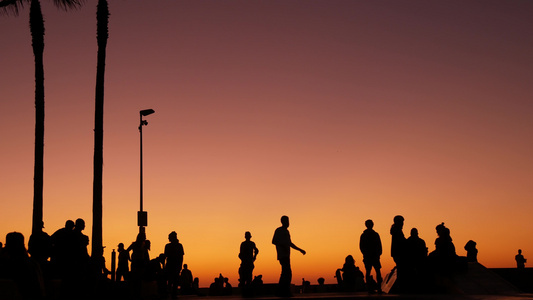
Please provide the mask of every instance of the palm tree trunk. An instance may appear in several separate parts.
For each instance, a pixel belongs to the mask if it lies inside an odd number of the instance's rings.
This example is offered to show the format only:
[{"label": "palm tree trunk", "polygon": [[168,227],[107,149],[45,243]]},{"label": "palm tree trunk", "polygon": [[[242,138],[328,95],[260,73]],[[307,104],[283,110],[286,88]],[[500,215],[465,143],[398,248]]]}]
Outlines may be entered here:
[{"label": "palm tree trunk", "polygon": [[39,0],[32,0],[30,8],[30,28],[32,39],[32,45],[35,62],[35,111],[36,115],[35,128],[34,186],[34,190],[32,228],[32,235],[42,231],[43,213],[43,187],[44,143],[44,119],[45,115],[44,106],[44,68],[43,63],[44,41],[44,22]]},{"label": "palm tree trunk", "polygon": [[97,7],[97,45],[98,43],[96,87],[95,96],[95,137],[94,160],[93,199],[93,218],[92,241],[92,257],[100,257],[103,253],[102,226],[103,218],[102,214],[103,186],[103,126],[104,104],[104,82],[105,70],[106,50],[108,35],[108,21],[109,13],[107,0],[99,0]]}]

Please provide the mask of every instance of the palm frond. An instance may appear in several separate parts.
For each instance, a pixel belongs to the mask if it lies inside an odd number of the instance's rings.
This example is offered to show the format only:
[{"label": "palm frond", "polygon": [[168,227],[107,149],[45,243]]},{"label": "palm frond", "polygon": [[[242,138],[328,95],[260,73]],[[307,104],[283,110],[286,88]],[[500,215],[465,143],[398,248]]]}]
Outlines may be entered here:
[{"label": "palm frond", "polygon": [[24,7],[24,3],[29,2],[29,0],[0,0],[0,15],[9,15],[11,14],[16,16],[19,14],[19,10]]},{"label": "palm frond", "polygon": [[55,6],[64,10],[75,9],[79,8],[80,7],[84,4],[85,0],[53,0]]}]

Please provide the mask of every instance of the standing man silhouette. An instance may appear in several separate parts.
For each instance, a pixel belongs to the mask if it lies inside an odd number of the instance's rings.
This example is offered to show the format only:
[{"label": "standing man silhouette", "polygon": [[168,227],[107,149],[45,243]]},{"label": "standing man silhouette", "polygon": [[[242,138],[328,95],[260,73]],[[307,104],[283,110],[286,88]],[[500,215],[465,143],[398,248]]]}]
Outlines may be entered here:
[{"label": "standing man silhouette", "polygon": [[395,285],[395,290],[399,291],[405,288],[405,283],[406,257],[406,239],[403,232],[404,220],[404,216],[398,215],[393,218],[393,223],[390,230],[391,238],[391,255],[393,259],[396,264],[397,278]]},{"label": "standing man silhouette", "polygon": [[277,258],[282,268],[278,286],[278,290],[276,295],[282,297],[288,297],[292,296],[290,289],[290,286],[292,278],[292,272],[290,262],[290,248],[300,251],[304,256],[306,253],[306,251],[298,247],[292,243],[289,231],[288,230],[289,224],[289,220],[288,216],[282,216],[281,219],[282,226],[278,227],[275,231],[272,242],[276,247],[277,254]]},{"label": "standing man silhouette", "polygon": [[240,246],[239,258],[241,259],[241,264],[239,270],[239,287],[244,288],[251,284],[253,277],[254,262],[256,259],[258,253],[258,249],[253,241],[251,241],[251,234],[248,230],[245,234],[245,241],[242,242]]},{"label": "standing man silhouette", "polygon": [[515,257],[515,259],[517,263],[517,268],[519,269],[523,269],[525,268],[525,264],[527,261],[522,254],[522,250],[520,249],[519,248],[518,253]]},{"label": "standing man silhouette", "polygon": [[116,272],[116,282],[120,282],[122,278],[125,281],[129,279],[129,263],[131,260],[129,251],[126,250],[123,243],[119,243],[118,246],[118,262]]},{"label": "standing man silhouette", "polygon": [[177,233],[173,231],[168,235],[169,243],[165,247],[164,254],[166,258],[165,271],[168,283],[168,289],[170,290],[172,299],[177,299],[179,281],[179,277],[183,262],[184,250],[182,245],[179,241],[177,237]]},{"label": "standing man silhouette", "polygon": [[380,269],[381,269],[380,258],[382,251],[382,245],[381,240],[379,234],[373,230],[374,223],[371,219],[365,221],[366,230],[364,230],[360,237],[360,249],[363,256],[363,261],[366,271],[365,278],[367,286],[370,294],[375,291],[373,287],[371,287],[371,271],[373,267],[376,274],[377,287],[377,291],[381,294],[381,289],[382,279]]}]

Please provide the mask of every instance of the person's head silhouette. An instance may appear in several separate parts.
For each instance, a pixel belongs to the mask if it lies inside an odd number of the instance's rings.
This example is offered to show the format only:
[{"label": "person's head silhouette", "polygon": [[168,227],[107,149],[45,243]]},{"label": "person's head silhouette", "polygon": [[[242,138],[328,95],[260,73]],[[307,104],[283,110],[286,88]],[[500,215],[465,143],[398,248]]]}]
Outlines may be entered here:
[{"label": "person's head silhouette", "polygon": [[151,244],[150,240],[145,240],[145,247],[147,250],[151,250]]},{"label": "person's head silhouette", "polygon": [[347,264],[354,265],[355,263],[355,261],[352,255],[348,255],[345,259],[345,263]]},{"label": "person's head silhouette", "polygon": [[396,226],[403,227],[404,221],[404,217],[400,215],[398,215],[394,217],[393,221]]},{"label": "person's head silhouette", "polygon": [[83,219],[79,218],[75,221],[75,228],[76,230],[81,232],[82,231],[85,229],[85,221]]},{"label": "person's head silhouette", "polygon": [[445,237],[450,236],[450,231],[446,226],[445,228],[444,222],[436,226],[436,231],[438,236],[441,237]]},{"label": "person's head silhouette", "polygon": [[75,226],[75,225],[74,221],[70,220],[67,220],[65,224],[65,228],[68,230],[73,230]]},{"label": "person's head silhouette", "polygon": [[368,229],[372,229],[374,225],[373,221],[370,219],[369,219],[365,221],[365,225]]},{"label": "person's head silhouette", "polygon": [[168,236],[169,241],[172,242],[178,241],[177,234],[175,231],[172,231]]},{"label": "person's head silhouette", "polygon": [[8,255],[12,257],[25,257],[28,255],[25,247],[24,240],[24,236],[22,233],[18,232],[11,232],[6,235],[6,237],[5,250]]},{"label": "person's head silhouette", "polygon": [[288,228],[289,226],[289,217],[284,215],[284,216],[281,217],[281,222],[283,226],[283,227]]}]

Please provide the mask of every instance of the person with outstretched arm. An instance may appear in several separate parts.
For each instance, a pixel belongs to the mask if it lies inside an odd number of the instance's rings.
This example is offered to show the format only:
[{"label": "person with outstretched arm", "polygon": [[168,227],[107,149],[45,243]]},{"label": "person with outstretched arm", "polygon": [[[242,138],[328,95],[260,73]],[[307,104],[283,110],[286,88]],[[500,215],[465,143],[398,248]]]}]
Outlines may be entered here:
[{"label": "person with outstretched arm", "polygon": [[277,258],[281,266],[281,273],[280,277],[277,291],[276,296],[283,297],[291,297],[292,295],[290,290],[290,286],[292,278],[292,272],[290,262],[290,249],[292,248],[299,251],[304,255],[306,254],[306,251],[298,247],[292,243],[289,231],[288,232],[289,222],[289,218],[286,216],[282,216],[281,219],[282,226],[278,227],[275,231],[272,242],[276,247],[277,254]]}]

